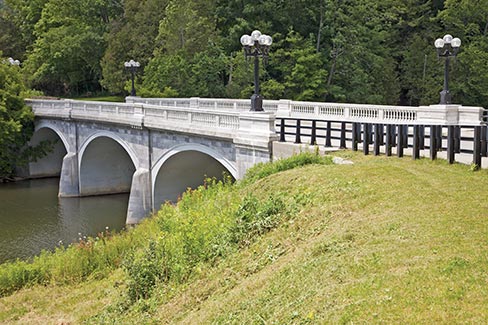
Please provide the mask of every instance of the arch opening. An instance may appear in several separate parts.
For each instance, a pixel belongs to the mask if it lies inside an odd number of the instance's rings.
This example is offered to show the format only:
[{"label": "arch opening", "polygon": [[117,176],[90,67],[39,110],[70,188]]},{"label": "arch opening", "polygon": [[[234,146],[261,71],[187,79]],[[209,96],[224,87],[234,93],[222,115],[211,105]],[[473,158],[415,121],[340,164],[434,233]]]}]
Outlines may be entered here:
[{"label": "arch opening", "polygon": [[115,140],[106,136],[100,136],[89,142],[81,153],[79,177],[80,187],[80,196],[99,195],[121,193],[129,193],[131,188],[132,178],[136,168],[130,156],[124,147]]},{"label": "arch opening", "polygon": [[164,203],[168,201],[172,202],[176,202],[178,198],[189,188],[194,189],[203,184],[206,177],[214,177],[219,180],[223,179],[224,175],[228,175],[234,178],[231,172],[215,158],[205,153],[194,150],[185,150],[177,153],[165,160],[158,172],[154,184],[154,208],[157,210]]},{"label": "arch opening", "polygon": [[53,143],[53,147],[51,151],[47,153],[47,155],[33,162],[29,162],[29,176],[34,178],[49,177],[56,177],[61,174],[63,159],[67,155],[67,150],[64,143],[59,135],[53,129],[46,127],[42,127],[35,131],[30,141],[31,146],[35,146],[44,141],[49,141]]}]

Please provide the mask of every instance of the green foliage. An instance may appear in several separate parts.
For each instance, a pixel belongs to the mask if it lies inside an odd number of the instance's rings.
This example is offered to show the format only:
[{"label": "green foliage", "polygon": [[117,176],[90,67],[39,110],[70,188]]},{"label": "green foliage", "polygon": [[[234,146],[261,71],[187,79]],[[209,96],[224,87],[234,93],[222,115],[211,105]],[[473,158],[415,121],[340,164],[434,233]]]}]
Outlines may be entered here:
[{"label": "green foliage", "polygon": [[31,81],[35,87],[43,88],[54,94],[79,93],[98,90],[98,80],[101,76],[100,62],[106,47],[104,36],[109,20],[120,11],[117,2],[93,0],[50,0],[43,6],[41,18],[35,25],[34,33],[36,37],[32,52],[30,51],[25,64],[26,71],[31,75]]},{"label": "green foliage", "polygon": [[[157,215],[128,230],[116,235],[111,234],[108,230],[94,238],[82,239],[78,242],[67,247],[59,247],[53,252],[44,251],[30,262],[20,261],[10,262],[0,265],[0,296],[8,295],[23,287],[47,283],[70,284],[93,278],[103,278],[113,270],[122,266],[127,276],[127,299],[132,303],[151,296],[156,286],[161,285],[186,283],[195,273],[199,273],[207,265],[214,265],[221,259],[253,242],[256,238],[273,229],[295,213],[296,204],[304,204],[298,196],[295,203],[286,204],[279,193],[269,195],[259,198],[249,193],[244,195],[246,187],[233,185],[229,177],[225,177],[223,181],[208,179],[198,188],[184,193],[176,206],[169,204],[163,205]],[[328,160],[311,154],[302,154],[290,158],[267,164],[267,166],[278,165],[274,168],[261,165],[260,177],[309,163],[324,163]]]},{"label": "green foliage", "polygon": [[[160,20],[165,16],[165,9],[168,1],[154,0],[148,0],[144,1],[136,0],[126,0],[123,5],[124,7],[124,16],[119,19],[111,21],[107,35],[106,33],[107,44],[107,48],[101,61],[102,74],[101,85],[106,89],[114,93],[123,93],[125,82],[131,75],[124,69],[123,62],[134,59],[141,63],[141,69],[140,74],[151,58],[157,43],[155,41],[158,34]],[[138,91],[140,96],[146,95]]]},{"label": "green foliage", "polygon": [[455,102],[467,105],[488,106],[488,96],[483,86],[488,78],[485,72],[487,46],[486,1],[400,0],[372,1],[305,0],[293,1],[268,0],[263,2],[207,0],[203,1],[149,0],[81,0],[5,0],[0,9],[0,47],[6,55],[23,60],[26,74],[32,85],[50,95],[68,94],[76,95],[100,91],[102,87],[115,94],[127,93],[129,75],[122,65],[125,60],[136,59],[142,64],[137,76],[139,95],[154,97],[208,97],[249,98],[253,91],[253,64],[244,64],[240,35],[258,29],[274,37],[268,65],[260,68],[261,92],[267,99],[318,100],[379,104],[426,105],[437,103],[442,86],[443,64],[436,57],[433,41],[447,32],[461,38],[463,42],[458,58],[451,66],[451,91]]},{"label": "green foliage", "polygon": [[26,146],[34,130],[34,117],[30,108],[25,105],[22,95],[26,90],[21,78],[19,67],[10,65],[5,59],[0,58],[0,180],[13,176],[16,167],[24,166],[30,158],[40,153]]}]

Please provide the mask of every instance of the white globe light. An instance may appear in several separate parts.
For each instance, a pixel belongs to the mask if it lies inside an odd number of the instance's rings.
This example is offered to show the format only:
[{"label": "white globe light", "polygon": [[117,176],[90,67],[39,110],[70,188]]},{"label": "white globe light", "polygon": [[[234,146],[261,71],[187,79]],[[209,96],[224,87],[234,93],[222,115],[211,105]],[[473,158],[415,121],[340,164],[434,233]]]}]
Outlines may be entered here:
[{"label": "white globe light", "polygon": [[273,41],[271,36],[267,35],[267,45],[270,46],[271,45]]},{"label": "white globe light", "polygon": [[443,39],[438,38],[435,42],[435,44],[434,42],[435,47],[439,49],[444,47],[445,43]]},{"label": "white globe light", "polygon": [[251,34],[252,41],[257,41],[261,35],[261,32],[258,30],[254,30]]},{"label": "white globe light", "polygon": [[135,62],[134,63],[134,67],[140,67],[140,63],[137,61]]},{"label": "white globe light", "polygon": [[452,38],[451,45],[454,48],[459,48],[461,45],[461,40],[458,38],[454,38],[453,40]]},{"label": "white globe light", "polygon": [[267,35],[264,35],[264,34],[260,36],[258,40],[259,44],[262,45],[268,45],[267,42],[268,42]]},{"label": "white globe light", "polygon": [[241,36],[240,41],[243,46],[245,46],[249,45],[249,44],[251,40],[251,36],[250,36],[246,34]]},{"label": "white globe light", "polygon": [[451,42],[453,38],[450,34],[446,34],[443,38],[444,42],[447,43],[451,43]]},{"label": "white globe light", "polygon": [[130,63],[129,62],[125,62],[124,65],[126,68],[130,67]]}]

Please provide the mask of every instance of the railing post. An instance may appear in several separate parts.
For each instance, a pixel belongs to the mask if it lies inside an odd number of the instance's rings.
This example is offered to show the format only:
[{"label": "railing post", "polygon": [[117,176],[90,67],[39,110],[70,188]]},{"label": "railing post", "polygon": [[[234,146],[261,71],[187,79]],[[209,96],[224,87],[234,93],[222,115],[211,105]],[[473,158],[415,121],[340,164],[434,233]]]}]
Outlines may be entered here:
[{"label": "railing post", "polygon": [[437,157],[437,148],[436,139],[437,141],[436,131],[437,129],[435,125],[431,125],[430,128],[430,147],[430,158],[431,160],[435,160]]},{"label": "railing post", "polygon": [[461,127],[459,126],[455,126],[454,143],[454,147],[455,153],[460,153],[461,134]]},{"label": "railing post", "polygon": [[311,145],[315,145],[316,143],[316,120],[313,120],[312,123],[311,135],[311,139],[310,143]]},{"label": "railing post", "polygon": [[331,142],[331,123],[332,122],[328,121],[326,127],[326,137],[325,146],[328,147],[332,147]]},{"label": "railing post", "polygon": [[473,154],[473,163],[478,167],[476,168],[481,168],[481,126],[475,126],[474,129],[474,133]]},{"label": "railing post", "polygon": [[487,143],[487,130],[488,128],[486,126],[482,126],[481,129],[481,155],[482,157],[486,157],[488,156]]},{"label": "railing post", "polygon": [[369,127],[367,123],[364,123],[363,126],[363,140],[364,138],[363,145],[363,151],[364,155],[368,155],[369,153]]},{"label": "railing post", "polygon": [[437,137],[436,141],[437,149],[438,151],[442,149],[442,126],[440,125],[436,127],[436,137]]},{"label": "railing post", "polygon": [[301,142],[301,121],[302,120],[298,119],[296,121],[296,133],[295,142],[296,144],[300,144]]},{"label": "railing post", "polygon": [[425,127],[426,126],[422,125],[420,126],[419,127],[419,139],[420,143],[419,144],[419,148],[420,150],[424,150],[425,148]]},{"label": "railing post", "polygon": [[408,148],[408,135],[409,127],[408,125],[404,125],[403,128],[403,133],[404,131],[403,138],[403,142],[402,144],[403,148]]},{"label": "railing post", "polygon": [[385,150],[386,156],[391,156],[392,152],[392,145],[393,147],[392,138],[392,129],[393,131],[392,125],[388,124],[387,126],[386,124],[386,133]]},{"label": "railing post", "polygon": [[404,132],[403,130],[404,126],[402,125],[398,125],[398,129],[397,150],[397,157],[401,158],[402,156],[403,158],[404,150],[403,144],[404,142]]},{"label": "railing post", "polygon": [[280,120],[280,138],[279,142],[283,142],[287,141],[285,139],[285,120],[286,119],[282,118]]},{"label": "railing post", "polygon": [[353,151],[357,151],[358,149],[358,144],[359,140],[358,135],[359,135],[358,128],[358,124],[356,123],[352,123],[352,149]]},{"label": "railing post", "polygon": [[374,135],[374,155],[376,156],[380,155],[380,148],[382,135],[380,139],[380,133],[381,125],[379,124],[375,124]]},{"label": "railing post", "polygon": [[413,128],[413,156],[412,154],[413,159],[419,159],[420,157],[420,126],[418,125],[414,125]]},{"label": "railing post", "polygon": [[453,164],[455,160],[455,139],[454,141],[455,135],[455,126],[448,126],[447,148],[447,159],[449,164]]},{"label": "railing post", "polygon": [[340,149],[346,149],[346,123],[344,122],[341,123],[340,144]]}]

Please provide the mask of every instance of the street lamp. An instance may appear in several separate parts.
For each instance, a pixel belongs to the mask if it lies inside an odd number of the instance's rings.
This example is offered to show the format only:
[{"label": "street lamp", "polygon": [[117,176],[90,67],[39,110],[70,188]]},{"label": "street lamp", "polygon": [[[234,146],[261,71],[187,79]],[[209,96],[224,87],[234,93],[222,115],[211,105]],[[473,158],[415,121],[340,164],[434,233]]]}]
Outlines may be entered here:
[{"label": "street lamp", "polygon": [[18,60],[14,60],[14,59],[10,57],[7,59],[8,61],[11,65],[20,66],[20,61]]},{"label": "street lamp", "polygon": [[269,52],[269,48],[272,43],[272,37],[261,33],[259,30],[255,30],[249,35],[245,35],[241,36],[240,41],[243,46],[245,53],[246,58],[250,57],[254,57],[254,93],[251,97],[251,111],[263,111],[262,103],[264,98],[259,94],[259,57],[263,57],[263,63],[266,63],[268,58]]},{"label": "street lamp", "polygon": [[129,61],[124,63],[125,68],[129,70],[131,74],[131,78],[132,84],[131,92],[130,96],[135,97],[136,95],[135,85],[134,84],[135,74],[137,70],[140,66],[140,63],[132,59]]},{"label": "street lamp", "polygon": [[438,57],[445,57],[444,78],[444,87],[440,94],[440,104],[443,105],[451,104],[451,95],[449,91],[448,83],[449,73],[449,67],[450,57],[455,57],[457,54],[461,45],[461,40],[458,38],[453,38],[451,35],[447,34],[442,38],[437,39],[434,44],[437,51]]}]

